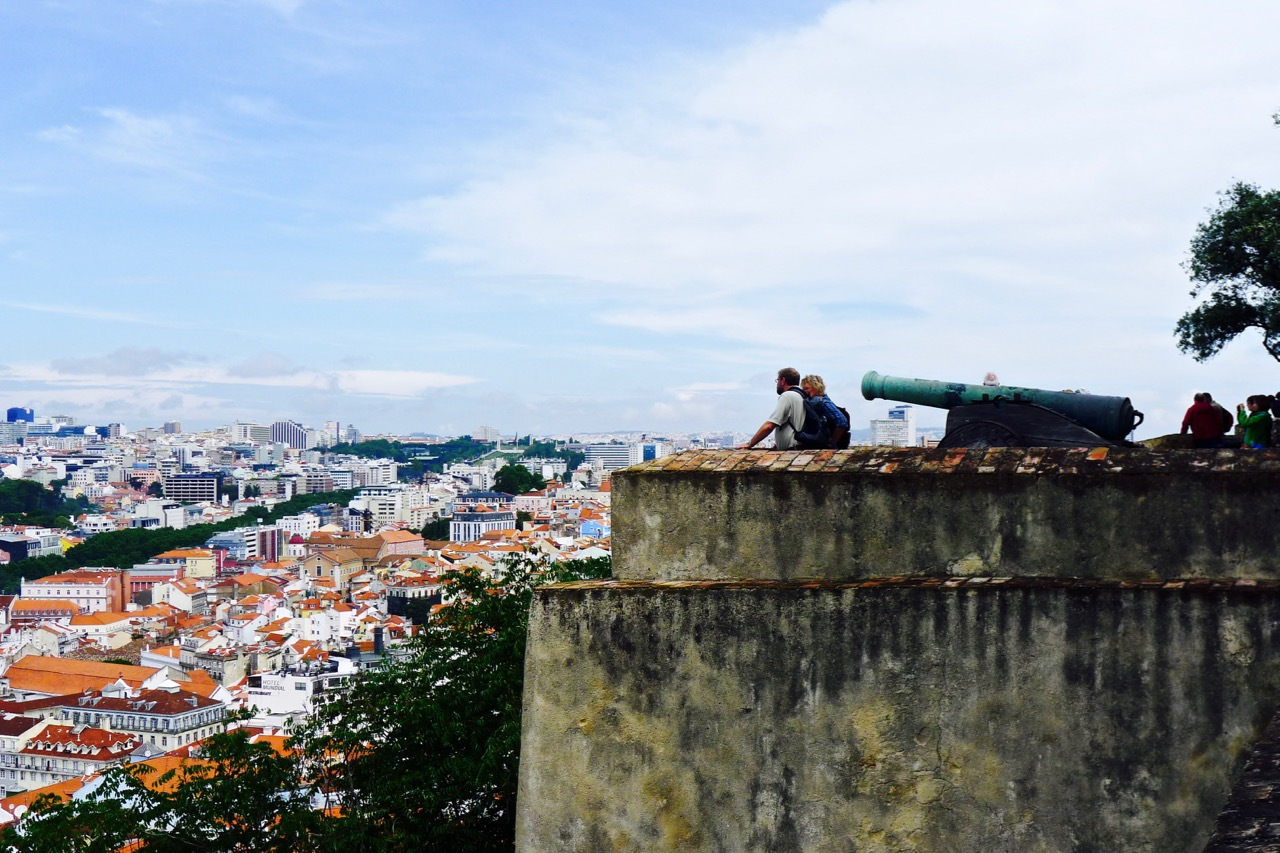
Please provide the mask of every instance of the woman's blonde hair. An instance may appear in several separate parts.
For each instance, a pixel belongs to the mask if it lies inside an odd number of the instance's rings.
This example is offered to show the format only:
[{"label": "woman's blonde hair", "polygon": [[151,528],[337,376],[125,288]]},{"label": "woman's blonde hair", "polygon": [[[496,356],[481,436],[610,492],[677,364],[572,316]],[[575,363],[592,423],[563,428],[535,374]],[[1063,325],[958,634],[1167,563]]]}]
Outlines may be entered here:
[{"label": "woman's blonde hair", "polygon": [[821,376],[814,374],[804,376],[801,380],[802,387],[806,386],[811,389],[813,393],[820,396],[825,394],[825,383]]}]

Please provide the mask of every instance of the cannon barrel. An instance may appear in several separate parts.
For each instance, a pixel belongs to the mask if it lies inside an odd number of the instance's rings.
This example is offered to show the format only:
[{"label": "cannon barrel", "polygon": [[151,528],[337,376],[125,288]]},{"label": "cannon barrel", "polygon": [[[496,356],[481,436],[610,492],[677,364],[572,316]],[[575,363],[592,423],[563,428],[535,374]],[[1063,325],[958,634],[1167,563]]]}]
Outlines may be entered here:
[{"label": "cannon barrel", "polygon": [[1103,437],[1113,441],[1122,441],[1142,420],[1142,414],[1136,411],[1127,397],[1106,396],[1001,385],[992,386],[886,376],[870,370],[863,376],[861,388],[864,399],[871,400],[881,398],[894,401],[946,409],[974,403],[998,403],[1002,401],[1035,404],[1065,416]]}]

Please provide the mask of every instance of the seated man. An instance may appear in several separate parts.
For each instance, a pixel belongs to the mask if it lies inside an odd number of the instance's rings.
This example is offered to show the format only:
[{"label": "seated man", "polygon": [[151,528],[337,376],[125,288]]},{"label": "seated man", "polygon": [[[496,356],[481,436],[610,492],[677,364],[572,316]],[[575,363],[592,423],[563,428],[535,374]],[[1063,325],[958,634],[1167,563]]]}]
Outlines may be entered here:
[{"label": "seated man", "polygon": [[1194,395],[1194,404],[1186,411],[1181,427],[1181,434],[1191,433],[1193,446],[1197,448],[1217,448],[1223,446],[1222,436],[1230,424],[1224,424],[1221,408],[1214,406],[1210,393],[1202,392]]},{"label": "seated man", "polygon": [[778,371],[775,386],[779,398],[774,410],[744,447],[752,448],[772,432],[774,436],[775,448],[779,450],[787,450],[795,446],[795,434],[803,428],[805,419],[804,393],[799,386],[800,373],[795,368],[784,368]]}]

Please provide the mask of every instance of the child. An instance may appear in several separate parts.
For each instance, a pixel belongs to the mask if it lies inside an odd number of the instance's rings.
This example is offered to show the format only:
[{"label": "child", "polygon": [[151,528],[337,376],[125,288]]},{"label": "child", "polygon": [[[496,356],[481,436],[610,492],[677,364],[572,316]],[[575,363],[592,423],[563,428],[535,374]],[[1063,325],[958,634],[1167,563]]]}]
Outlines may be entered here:
[{"label": "child", "polygon": [[1237,404],[1237,423],[1244,428],[1243,447],[1257,449],[1269,447],[1271,443],[1271,417],[1269,401],[1265,395],[1253,395],[1247,398],[1247,407],[1249,414],[1245,414],[1246,404]]}]

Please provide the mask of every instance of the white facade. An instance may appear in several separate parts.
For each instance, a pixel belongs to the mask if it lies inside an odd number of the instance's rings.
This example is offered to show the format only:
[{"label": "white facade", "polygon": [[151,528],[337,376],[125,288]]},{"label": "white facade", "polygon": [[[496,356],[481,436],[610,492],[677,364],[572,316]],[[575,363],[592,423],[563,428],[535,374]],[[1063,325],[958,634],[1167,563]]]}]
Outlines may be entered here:
[{"label": "white facade", "polygon": [[56,574],[43,582],[22,580],[20,588],[20,598],[28,601],[43,600],[56,600],[70,601],[79,607],[81,613],[91,614],[111,610],[111,593],[110,582],[104,579],[100,581],[69,576],[59,581]]},{"label": "white facade", "polygon": [[608,444],[606,445],[586,445],[583,449],[586,463],[595,468],[606,471],[610,471],[625,467],[631,464],[631,446],[620,444]]},{"label": "white facade", "polygon": [[183,528],[185,523],[185,513],[182,506],[175,501],[157,498],[153,498],[135,505],[133,514],[136,519],[141,520],[152,519],[157,520],[159,524],[149,525],[143,524],[135,526],[150,526],[171,527],[179,529]]},{"label": "white facade", "polygon": [[307,662],[275,672],[254,674],[249,677],[246,702],[255,710],[250,724],[268,722],[275,725],[283,725],[309,717],[317,707],[333,700],[346,691],[356,672],[354,663],[347,658],[333,657],[326,662]]},{"label": "white facade", "polygon": [[264,444],[271,442],[271,427],[254,423],[235,423],[232,428],[232,440],[238,442],[253,442]]},{"label": "white facade", "polygon": [[305,538],[319,529],[320,525],[319,517],[309,511],[292,516],[284,516],[274,523],[289,534],[296,534]]},{"label": "white facade", "polygon": [[473,489],[483,491],[489,490],[493,488],[496,472],[494,468],[487,466],[476,466],[458,463],[445,467],[445,473],[451,476],[458,477],[468,481]]},{"label": "white facade", "polygon": [[917,445],[917,437],[913,407],[909,405],[901,405],[891,409],[886,419],[871,419],[871,444],[882,446],[899,446],[909,447]]},{"label": "white facade", "polygon": [[376,486],[396,483],[398,478],[398,464],[392,460],[382,459],[373,459],[366,461],[354,470],[355,475],[358,485],[365,486]]}]

